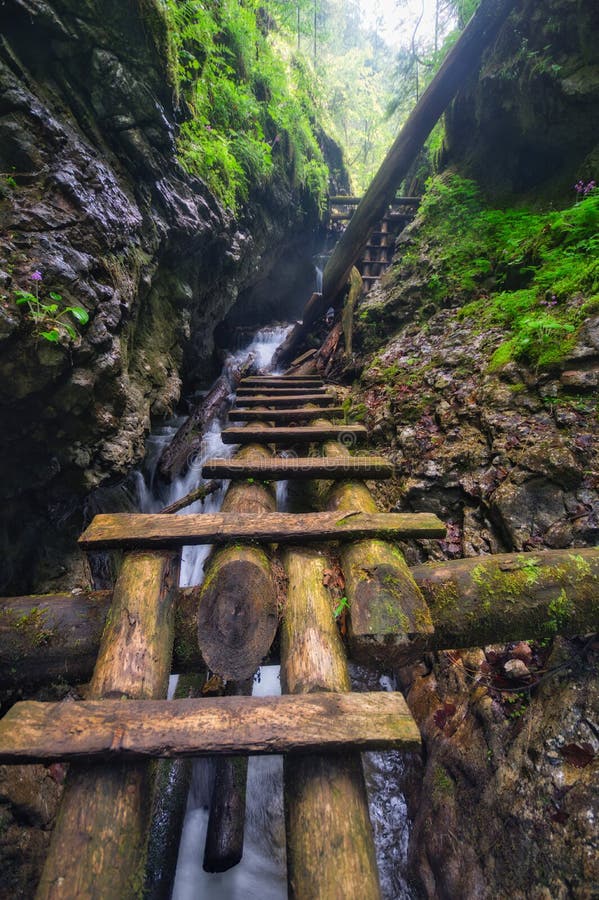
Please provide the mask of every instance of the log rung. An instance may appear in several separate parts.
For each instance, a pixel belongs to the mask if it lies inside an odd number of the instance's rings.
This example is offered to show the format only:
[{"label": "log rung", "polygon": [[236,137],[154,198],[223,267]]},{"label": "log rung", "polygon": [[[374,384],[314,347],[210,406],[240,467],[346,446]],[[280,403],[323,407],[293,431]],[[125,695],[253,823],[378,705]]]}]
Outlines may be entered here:
[{"label": "log rung", "polygon": [[373,538],[403,539],[408,537],[431,538],[445,537],[445,526],[435,515],[427,513],[416,514],[347,512],[342,514],[328,512],[299,514],[283,513],[227,513],[175,515],[147,514],[98,514],[79,539],[80,546],[88,551],[121,547],[128,549],[143,548],[162,549],[188,545],[219,544],[235,542],[288,543]]},{"label": "log rung", "polygon": [[307,386],[312,387],[324,387],[323,379],[317,376],[279,376],[275,377],[261,376],[254,376],[242,378],[239,384],[240,387],[270,386],[279,387],[303,387]]},{"label": "log rung", "polygon": [[366,427],[361,425],[340,425],[338,426],[307,426],[283,427],[263,429],[250,426],[245,428],[231,427],[223,429],[221,437],[224,444],[247,444],[251,443],[268,444],[291,444],[299,442],[307,442],[331,440],[338,440],[345,445],[353,446],[356,441],[365,439],[368,433]]},{"label": "log rung", "polygon": [[382,479],[392,477],[395,468],[384,457],[356,456],[338,458],[314,457],[275,458],[268,460],[207,459],[203,465],[202,476],[229,479],[255,478],[265,480],[286,480],[290,478],[333,479],[339,480],[348,478],[369,479]]},{"label": "log rung", "polygon": [[305,393],[303,394],[291,395],[287,394],[281,395],[275,395],[251,396],[238,398],[238,403],[240,407],[260,407],[269,406],[286,408],[295,405],[302,406],[308,403],[323,407],[335,406],[338,402],[337,397],[331,394],[321,394]]},{"label": "log rung", "polygon": [[15,704],[0,722],[0,764],[13,763],[126,758],[166,758],[220,754],[272,754],[314,751],[420,749],[420,732],[400,693],[334,693],[330,692],[265,698],[232,697],[153,701],[115,700],[50,703],[28,701]]},{"label": "log rung", "polygon": [[313,394],[322,396],[325,395],[331,396],[327,387],[307,386],[297,386],[283,385],[279,387],[268,384],[262,387],[256,385],[247,387],[239,387],[237,390],[237,396],[243,397],[264,394],[276,396],[284,395],[291,396],[295,396],[303,394],[308,390]]},{"label": "log rung", "polygon": [[[258,408],[245,410],[241,409],[234,409],[229,412],[229,421],[268,421],[272,420],[281,421],[296,421],[294,420],[321,418],[323,415],[322,407],[318,409],[298,407],[297,409],[282,409],[276,410],[264,408]],[[326,410],[326,416],[342,417],[344,413],[344,407],[328,407]]]}]

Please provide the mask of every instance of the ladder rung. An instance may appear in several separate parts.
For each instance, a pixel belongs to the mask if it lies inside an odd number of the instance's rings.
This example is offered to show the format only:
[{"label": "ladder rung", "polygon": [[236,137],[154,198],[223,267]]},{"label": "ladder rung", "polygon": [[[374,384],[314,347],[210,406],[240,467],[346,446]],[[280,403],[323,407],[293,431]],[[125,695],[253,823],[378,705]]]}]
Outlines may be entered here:
[{"label": "ladder rung", "polygon": [[273,395],[241,397],[238,398],[238,405],[244,407],[257,406],[261,407],[268,406],[276,406],[284,408],[290,407],[296,404],[302,406],[309,403],[324,407],[335,406],[338,402],[337,397],[331,394],[321,394],[307,393],[292,395],[286,393],[283,395]]},{"label": "ladder rung", "polygon": [[273,754],[314,751],[416,749],[420,747],[420,732],[400,693],[334,693],[330,692],[260,698],[232,697],[172,700],[112,700],[48,703],[27,701],[15,704],[0,722],[0,763],[8,763],[62,760],[200,756],[218,754]]},{"label": "ladder rung", "polygon": [[304,394],[308,390],[312,393],[318,395],[326,395],[329,389],[325,387],[307,386],[300,386],[296,387],[285,385],[278,387],[269,385],[265,385],[263,388],[258,386],[244,387],[237,388],[237,395],[242,397],[253,396],[260,394],[276,395],[287,395],[291,396]]},{"label": "ladder rung", "polygon": [[357,440],[366,438],[368,433],[366,427],[362,425],[341,425],[337,426],[316,426],[276,427],[266,429],[249,426],[244,428],[230,427],[224,429],[221,436],[224,444],[246,444],[250,443],[271,444],[292,444],[298,442],[308,442],[340,439],[342,443],[352,446]]},{"label": "ladder rung", "polygon": [[240,479],[250,477],[263,480],[285,480],[290,478],[337,479],[380,479],[392,477],[394,467],[383,457],[355,456],[338,458],[314,457],[274,458],[269,460],[208,459],[203,465],[202,472],[203,478]]},{"label": "ladder rung", "polygon": [[[258,408],[245,410],[236,408],[231,410],[228,415],[230,421],[251,421],[262,420],[269,421],[273,420],[282,421],[290,421],[320,418],[325,414],[321,408],[319,409],[298,407],[297,409],[282,409],[274,410],[266,408]],[[344,413],[344,407],[328,407],[326,410],[326,416],[342,417]]]},{"label": "ladder rung", "polygon": [[227,513],[171,515],[167,514],[98,514],[79,539],[80,545],[87,551],[114,548],[168,548],[188,545],[219,544],[235,542],[290,543],[368,538],[380,538],[403,539],[408,537],[435,538],[445,536],[445,526],[435,515],[427,513],[325,513],[296,514],[284,513]]}]

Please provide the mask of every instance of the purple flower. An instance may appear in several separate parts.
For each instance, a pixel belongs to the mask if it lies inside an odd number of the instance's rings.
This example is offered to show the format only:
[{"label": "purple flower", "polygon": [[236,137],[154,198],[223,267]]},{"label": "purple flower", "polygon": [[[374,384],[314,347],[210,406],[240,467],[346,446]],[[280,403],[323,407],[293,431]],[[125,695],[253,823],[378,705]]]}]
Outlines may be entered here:
[{"label": "purple flower", "polygon": [[41,272],[37,270],[31,274],[30,279],[37,282],[42,281],[43,276]]}]

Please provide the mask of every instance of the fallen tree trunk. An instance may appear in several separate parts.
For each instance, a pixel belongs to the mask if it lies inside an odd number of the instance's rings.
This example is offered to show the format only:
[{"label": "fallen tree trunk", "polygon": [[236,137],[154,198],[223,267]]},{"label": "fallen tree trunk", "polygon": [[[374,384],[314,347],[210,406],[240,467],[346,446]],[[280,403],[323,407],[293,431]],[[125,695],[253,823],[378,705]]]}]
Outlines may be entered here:
[{"label": "fallen tree trunk", "polygon": [[420,149],[436,123],[458,90],[478,67],[483,51],[495,37],[515,4],[515,0],[483,0],[414,108],[389,151],[328,260],[324,271],[322,295],[318,304],[314,304],[313,316],[322,315],[326,306],[334,305],[345,286],[352,268],[360,257],[373,227],[381,219]]},{"label": "fallen tree trunk", "polygon": [[[290,899],[359,897],[363,900],[378,900],[380,893],[372,829],[360,755],[354,751],[341,754],[317,754],[286,756],[284,760],[284,775],[288,885]],[[284,693],[307,694],[316,691],[350,691],[351,687],[344,650],[337,632],[330,594],[324,586],[326,558],[315,549],[297,549],[284,552],[284,565],[289,581],[288,599],[281,632],[281,682]]]},{"label": "fallen tree trunk", "polygon": [[[555,623],[559,633],[565,636],[589,633],[599,628],[596,594],[599,581],[599,549],[579,548],[573,551],[559,550],[506,554],[423,564],[409,569],[429,605],[435,633],[425,636],[423,644],[413,648],[417,652],[439,649],[455,649],[550,635]],[[60,678],[71,684],[85,682],[90,678],[112,596],[110,590],[78,594],[41,595],[0,599],[0,690],[20,691],[23,697],[38,687]],[[173,672],[194,672],[205,667],[195,637],[199,587],[178,589],[176,603],[175,636]],[[402,664],[414,655],[409,648],[399,645],[377,647],[374,641],[365,645],[363,659],[383,654],[397,659]],[[568,602],[558,602],[565,593]]]},{"label": "fallen tree trunk", "polygon": [[[146,762],[79,764],[71,767],[36,897],[40,900],[47,898],[116,897],[126,900],[137,897],[143,882],[153,783],[153,767]],[[88,694],[91,699],[114,697],[145,700],[166,696],[170,671],[174,627],[173,600],[179,573],[179,555],[148,553],[130,553],[123,560]]]}]

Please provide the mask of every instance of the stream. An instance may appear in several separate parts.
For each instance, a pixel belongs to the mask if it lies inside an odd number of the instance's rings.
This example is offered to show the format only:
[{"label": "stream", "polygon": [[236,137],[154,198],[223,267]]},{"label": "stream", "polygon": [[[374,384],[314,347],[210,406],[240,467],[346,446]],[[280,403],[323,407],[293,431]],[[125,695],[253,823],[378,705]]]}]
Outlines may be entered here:
[{"label": "stream", "polygon": [[[287,893],[285,858],[285,831],[283,805],[282,756],[250,757],[248,769],[247,800],[243,858],[240,864],[225,873],[211,874],[204,872],[202,865],[214,774],[213,764],[207,758],[195,761],[171,900],[285,900]],[[405,801],[399,786],[405,763],[398,751],[383,753],[366,753],[363,757],[383,900],[410,900],[414,896],[405,880],[409,827]],[[147,442],[144,469],[135,476],[140,512],[155,512],[184,496],[202,483],[201,464],[209,457],[230,457],[238,448],[223,444],[221,437],[223,422],[215,421],[205,435],[201,451],[194,459],[186,474],[167,485],[158,482],[155,476],[160,455],[184,420],[176,418],[153,430]],[[284,339],[291,326],[277,326],[259,330],[250,343],[235,352],[224,365],[236,367],[253,352],[260,368],[268,370],[274,352]],[[210,546],[196,546],[183,549],[180,586],[200,585],[204,577],[203,567],[210,550]],[[357,691],[394,690],[395,684],[391,676],[351,664],[353,689]],[[260,669],[256,676],[253,691],[254,697],[280,694],[279,667],[269,666]],[[183,510],[181,514],[196,512],[218,512],[229,482],[223,482],[219,491]],[[287,500],[287,482],[277,482],[277,509],[285,512]],[[177,676],[172,676],[169,695],[173,695]]]}]

